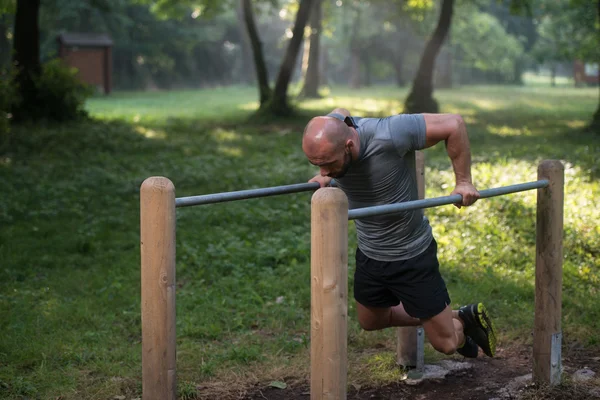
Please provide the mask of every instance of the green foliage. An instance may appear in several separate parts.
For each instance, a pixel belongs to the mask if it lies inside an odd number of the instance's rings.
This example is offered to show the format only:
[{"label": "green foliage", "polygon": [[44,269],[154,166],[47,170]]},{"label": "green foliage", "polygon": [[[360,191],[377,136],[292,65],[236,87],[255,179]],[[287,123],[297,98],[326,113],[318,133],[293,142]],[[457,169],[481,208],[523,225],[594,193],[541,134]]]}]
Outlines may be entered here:
[{"label": "green foliage", "polygon": [[178,0],[141,0],[145,3],[150,4],[151,10],[160,18],[166,19],[171,18],[180,18],[187,13],[192,12],[196,12],[206,18],[212,18],[224,12],[231,7],[235,7],[235,1],[229,0],[186,0],[182,1]]},{"label": "green foliage", "polygon": [[185,400],[193,400],[198,398],[198,392],[197,385],[193,382],[189,382],[186,381],[182,382],[178,382],[177,387],[177,393],[178,399]]},{"label": "green foliage", "polygon": [[484,71],[492,71],[503,77],[507,82],[513,76],[515,60],[523,54],[523,47],[517,38],[507,33],[498,19],[487,13],[479,11],[474,5],[464,5],[456,10],[451,32],[452,44],[460,65],[464,67],[470,67]]},{"label": "green foliage", "polygon": [[41,44],[42,61],[55,57],[57,51],[56,36],[64,31],[108,33],[113,41],[113,85],[119,89],[135,89],[151,87],[167,88],[178,86],[194,87],[202,85],[228,82],[233,74],[232,65],[239,61],[240,55],[238,28],[234,10],[228,8],[214,15],[207,12],[200,1],[194,8],[195,2],[184,3],[171,2],[172,7],[161,11],[157,9],[166,6],[168,2],[105,0],[101,2],[73,2],[66,0],[55,0],[42,3],[40,14]]},{"label": "green foliage", "polygon": [[36,108],[31,110],[32,117],[43,119],[61,121],[73,120],[87,115],[85,108],[85,101],[94,93],[94,89],[81,81],[76,75],[78,70],[65,66],[61,60],[56,59],[48,62],[42,65],[42,72],[39,77],[35,79],[35,84],[37,91],[37,99]]},{"label": "green foliage", "polygon": [[576,58],[586,61],[595,61],[600,59],[600,40],[597,1],[580,1],[576,0],[559,2],[547,0],[542,3],[537,15],[538,27],[540,38],[533,52],[534,56],[541,62],[571,61]]},{"label": "green foliage", "polygon": [[0,0],[0,15],[5,14],[11,14],[15,13],[16,9],[16,0]]}]

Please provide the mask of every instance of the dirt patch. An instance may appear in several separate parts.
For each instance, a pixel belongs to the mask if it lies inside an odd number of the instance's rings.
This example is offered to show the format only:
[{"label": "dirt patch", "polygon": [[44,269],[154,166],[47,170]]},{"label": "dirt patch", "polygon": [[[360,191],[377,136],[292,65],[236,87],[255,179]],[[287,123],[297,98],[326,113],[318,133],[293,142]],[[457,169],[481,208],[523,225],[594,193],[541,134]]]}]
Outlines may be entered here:
[{"label": "dirt patch", "polygon": [[[381,387],[368,387],[349,384],[348,400],[399,400],[403,399],[420,400],[441,400],[450,399],[481,400],[517,398],[522,394],[529,398],[560,398],[560,391],[537,388],[531,383],[518,385],[517,393],[508,393],[506,389],[515,379],[531,373],[531,348],[527,346],[509,348],[499,348],[495,359],[491,359],[480,355],[480,358],[466,360],[474,367],[448,374],[445,379],[423,381],[415,385],[409,385],[404,381]],[[297,400],[310,398],[310,389],[309,382],[295,382],[288,385],[287,389],[279,389],[266,386],[250,388],[243,395],[239,393],[237,399],[258,400]],[[587,367],[600,374],[600,352],[566,349],[563,360],[565,378],[578,369]],[[584,398],[595,398],[594,393],[582,392],[587,393]],[[574,400],[580,396],[571,396],[569,400]]]}]

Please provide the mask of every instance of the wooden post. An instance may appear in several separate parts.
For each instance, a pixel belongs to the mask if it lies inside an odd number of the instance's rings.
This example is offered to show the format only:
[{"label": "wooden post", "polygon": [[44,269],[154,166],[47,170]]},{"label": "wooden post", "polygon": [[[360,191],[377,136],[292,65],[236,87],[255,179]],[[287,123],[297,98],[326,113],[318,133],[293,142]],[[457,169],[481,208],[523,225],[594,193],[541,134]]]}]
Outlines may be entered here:
[{"label": "wooden post", "polygon": [[[420,371],[424,369],[424,333],[422,327],[399,327],[397,330],[397,347],[396,351],[397,355],[396,360],[399,365],[406,367],[414,367]],[[425,154],[418,150],[415,154],[416,178],[418,194],[419,199],[425,199]]]},{"label": "wooden post", "polygon": [[176,400],[175,287],[175,239],[176,229],[175,206],[175,187],[169,179],[162,177],[150,177],[142,183],[140,193],[140,214],[141,280],[142,355],[142,400]]},{"label": "wooden post", "polygon": [[311,227],[311,400],[333,399],[338,400],[346,400],[347,388],[347,330],[348,254],[348,201],[346,195],[338,188],[321,188],[312,196]]},{"label": "wooden post", "polygon": [[560,383],[561,367],[561,341],[562,267],[563,252],[562,248],[563,230],[564,170],[562,162],[554,160],[545,160],[538,165],[538,180],[547,179],[550,186],[538,190],[537,199],[537,211],[535,297],[535,314],[533,346],[533,376],[535,381],[553,385]]}]

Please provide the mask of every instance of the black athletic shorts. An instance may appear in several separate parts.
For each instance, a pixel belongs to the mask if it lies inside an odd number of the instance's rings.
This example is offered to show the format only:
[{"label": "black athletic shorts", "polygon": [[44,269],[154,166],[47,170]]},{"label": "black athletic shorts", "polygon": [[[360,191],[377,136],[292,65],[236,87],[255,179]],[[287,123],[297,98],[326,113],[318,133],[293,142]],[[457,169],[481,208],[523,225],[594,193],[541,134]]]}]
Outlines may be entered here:
[{"label": "black athletic shorts", "polygon": [[357,248],[356,255],[356,268],[354,278],[354,296],[357,302],[365,306],[386,308],[402,303],[406,312],[412,317],[424,319],[432,317],[444,310],[451,301],[444,281],[439,271],[439,263],[437,257],[437,244],[434,238],[431,243],[425,251],[411,259],[388,262],[374,260],[368,257]]}]

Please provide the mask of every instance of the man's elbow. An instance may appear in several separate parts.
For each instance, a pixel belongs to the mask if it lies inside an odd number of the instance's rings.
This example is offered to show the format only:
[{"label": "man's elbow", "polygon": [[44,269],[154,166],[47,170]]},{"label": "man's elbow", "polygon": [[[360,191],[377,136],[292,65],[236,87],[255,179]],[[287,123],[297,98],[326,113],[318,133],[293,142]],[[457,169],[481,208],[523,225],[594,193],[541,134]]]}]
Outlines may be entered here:
[{"label": "man's elbow", "polygon": [[351,115],[349,111],[347,109],[343,108],[337,108],[333,110],[332,113],[336,113],[340,114],[344,116],[349,116]]},{"label": "man's elbow", "polygon": [[452,128],[453,133],[461,133],[466,131],[466,127],[465,122],[461,115],[457,114],[452,114]]}]

